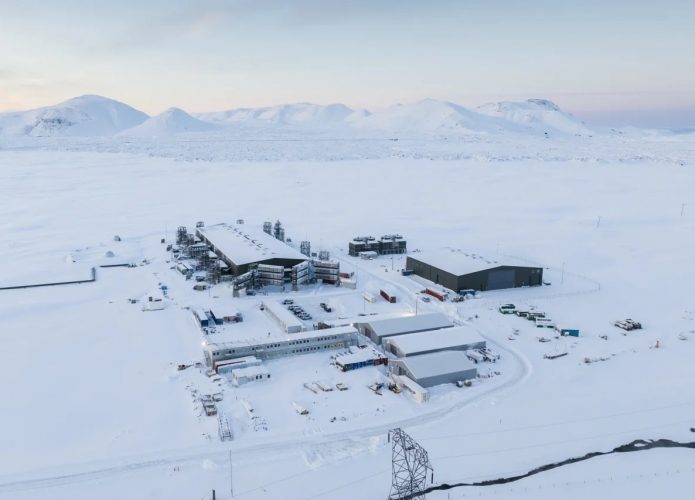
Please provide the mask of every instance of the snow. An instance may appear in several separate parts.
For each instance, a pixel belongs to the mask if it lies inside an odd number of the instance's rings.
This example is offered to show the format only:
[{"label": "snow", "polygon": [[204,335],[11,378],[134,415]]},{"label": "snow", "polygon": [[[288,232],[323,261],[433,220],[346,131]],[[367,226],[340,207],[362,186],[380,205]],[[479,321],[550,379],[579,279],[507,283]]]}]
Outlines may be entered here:
[{"label": "snow", "polygon": [[562,111],[555,103],[544,99],[529,99],[522,102],[504,102],[490,103],[477,108],[477,112],[493,117],[497,117],[519,125],[523,128],[541,133],[557,133],[573,135],[590,135],[595,133],[582,122],[571,115]]},{"label": "snow", "polygon": [[378,318],[374,319],[368,318],[364,318],[364,323],[368,324],[378,338],[396,335],[400,335],[412,332],[450,327],[452,326],[452,322],[446,315],[439,313],[423,314],[392,318]]},{"label": "snow", "polygon": [[304,261],[307,257],[285,243],[279,240],[250,224],[234,224],[220,223],[197,229],[217,248],[233,262],[238,266],[270,259],[294,259]]},{"label": "snow", "polygon": [[396,336],[387,339],[383,342],[396,347],[407,356],[414,355],[423,352],[431,351],[439,349],[460,349],[466,346],[471,346],[479,343],[484,344],[485,340],[476,332],[469,327],[465,326],[447,328]]},{"label": "snow", "polygon": [[[507,142],[415,141],[388,151],[343,140],[318,142],[306,137],[301,147],[268,142],[236,154],[228,144],[205,139],[193,146],[172,139],[158,143],[143,141],[129,153],[92,152],[120,148],[107,141],[3,142],[14,149],[0,151],[0,195],[7,208],[0,213],[2,279],[80,266],[79,277],[107,252],[136,257],[137,267],[99,269],[96,283],[0,292],[0,333],[1,444],[8,453],[0,454],[0,496],[13,499],[134,498],[209,498],[212,487],[228,498],[230,449],[236,498],[384,498],[389,491],[391,467],[387,429],[401,426],[427,449],[438,483],[493,478],[596,450],[607,450],[636,438],[668,438],[692,442],[694,400],[687,384],[695,375],[695,268],[690,266],[695,230],[693,153],[691,143],[678,138],[528,139],[517,150]],[[321,320],[318,302],[335,302],[335,316],[413,311],[422,280],[400,276],[406,256],[393,257],[364,261],[348,257],[345,244],[353,234],[399,231],[413,250],[439,244],[469,252],[499,247],[500,260],[509,255],[543,263],[550,286],[489,292],[465,303],[418,303],[419,313],[442,312],[472,325],[502,357],[494,366],[502,375],[478,380],[471,388],[433,387],[430,402],[420,405],[404,394],[374,395],[366,386],[385,374],[375,366],[343,374],[330,364],[333,351],[266,362],[272,379],[236,389],[208,377],[196,366],[178,372],[177,364],[202,361],[201,333],[187,308],[230,306],[250,317],[243,327],[266,333],[257,297],[234,298],[221,286],[200,294],[174,269],[158,239],[172,236],[178,224],[269,216],[280,217],[289,233],[325,246],[342,264],[356,266],[357,291],[324,286],[286,294]],[[692,450],[674,449],[604,457],[538,475],[511,485],[433,493],[432,498],[490,497],[541,500],[562,498],[687,498],[693,489]],[[523,319],[497,312],[500,303],[545,311],[557,323],[582,330],[580,338],[558,338]],[[224,392],[221,407],[235,425],[235,441],[219,443],[215,418],[201,416],[192,388],[204,393]],[[157,289],[160,282],[169,286],[168,308],[145,313],[127,300]],[[400,303],[366,303],[358,297],[370,281],[396,287]],[[311,381],[346,382],[350,390],[313,394],[301,385]],[[257,431],[238,400],[249,399],[269,429]],[[643,323],[644,330],[624,334],[611,323],[629,316]],[[293,398],[311,410],[309,418],[297,415],[289,403]],[[225,161],[191,161],[202,150]],[[568,356],[548,361],[543,354],[567,349]],[[204,198],[190,194],[199,185],[207,186]],[[264,186],[264,195],[237,186]],[[352,159],[355,150],[374,160]],[[608,359],[586,365],[585,357]],[[289,152],[283,161],[266,161]]]},{"label": "snow", "polygon": [[150,118],[138,125],[124,131],[120,134],[126,137],[158,137],[184,133],[199,132],[208,132],[218,129],[218,126],[213,124],[204,122],[193,117],[184,111],[178,108],[173,107],[168,109],[160,114]]},{"label": "snow", "polygon": [[444,351],[407,357],[401,361],[413,374],[417,380],[449,374],[476,368],[463,352],[459,351]]},{"label": "snow", "polygon": [[528,266],[528,263],[521,263],[510,258],[506,258],[502,260],[498,260],[474,253],[465,252],[459,249],[442,250],[427,250],[410,255],[412,258],[422,262],[436,267],[458,276],[485,270],[501,266],[509,265],[518,266],[516,265]]},{"label": "snow", "polygon": [[54,106],[50,106],[22,112],[0,113],[0,135],[16,136],[25,135],[34,137],[55,136],[109,136],[129,128],[139,125],[148,119],[147,115],[121,102],[95,95],[85,95],[70,99]]}]

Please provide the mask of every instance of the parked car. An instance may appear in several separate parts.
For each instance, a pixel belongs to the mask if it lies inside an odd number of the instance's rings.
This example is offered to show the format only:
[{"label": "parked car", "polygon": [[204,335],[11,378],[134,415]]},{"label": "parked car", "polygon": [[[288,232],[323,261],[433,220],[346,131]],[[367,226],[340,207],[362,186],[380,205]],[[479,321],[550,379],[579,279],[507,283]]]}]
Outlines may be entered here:
[{"label": "parked car", "polygon": [[294,301],[291,299],[286,299],[282,301],[283,306],[284,305],[289,305],[294,304]]}]

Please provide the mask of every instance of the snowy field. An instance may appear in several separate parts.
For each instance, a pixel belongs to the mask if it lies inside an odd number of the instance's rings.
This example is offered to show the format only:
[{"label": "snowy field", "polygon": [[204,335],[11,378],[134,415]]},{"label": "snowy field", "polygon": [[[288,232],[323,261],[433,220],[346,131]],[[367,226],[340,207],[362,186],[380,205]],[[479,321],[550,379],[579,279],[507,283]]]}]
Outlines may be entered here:
[{"label": "snowy field", "polygon": [[[229,498],[229,449],[232,453],[234,499],[385,498],[390,486],[390,450],[385,431],[399,424],[427,449],[435,469],[435,483],[497,478],[593,451],[606,451],[640,437],[693,441],[695,326],[695,210],[693,149],[682,141],[670,150],[663,139],[654,149],[626,146],[622,153],[602,142],[590,157],[506,155],[503,162],[477,156],[454,160],[418,159],[417,153],[376,160],[322,161],[176,161],[176,155],[40,150],[0,151],[0,282],[4,285],[83,277],[112,250],[116,259],[149,263],[135,268],[98,269],[96,282],[58,287],[0,291],[0,389],[4,397],[0,407],[0,497],[16,499],[121,498],[209,498],[212,488]],[[200,332],[185,307],[228,298],[223,288],[193,299],[177,284],[159,240],[182,223],[233,221],[241,217],[253,222],[281,218],[293,240],[310,239],[314,248],[327,248],[345,264],[347,241],[358,234],[399,232],[405,236],[410,250],[454,248],[544,265],[549,287],[484,293],[482,298],[458,304],[421,304],[425,310],[441,310],[469,321],[503,352],[502,376],[469,389],[436,389],[429,406],[386,392],[383,405],[364,386],[377,375],[368,369],[344,375],[328,365],[327,354],[314,354],[266,363],[274,377],[257,397],[254,384],[224,394],[257,398],[258,412],[267,409],[269,431],[258,437],[247,428],[235,442],[220,444],[213,419],[198,414],[187,386],[215,382],[196,380],[194,371],[176,372],[176,363],[202,359]],[[520,499],[591,498],[689,498],[695,483],[692,449],[661,449],[589,460],[503,486],[462,488],[431,494],[431,498],[487,497]],[[274,411],[274,390],[284,398],[318,367],[352,388],[316,397],[316,422]],[[498,314],[497,305],[508,302],[544,310],[560,325],[581,330],[580,338],[538,342],[538,331],[525,319]],[[405,308],[413,308],[421,282],[392,273],[390,258],[359,264],[363,283],[386,281],[400,288]],[[164,311],[144,312],[126,300],[155,290],[159,282],[171,286],[171,305]],[[643,322],[644,330],[624,334],[611,323],[629,316]],[[349,314],[359,312],[363,302],[336,298]],[[228,299],[237,308],[251,310],[256,302]],[[348,423],[327,421],[332,414],[350,416]],[[317,316],[319,296],[305,299]],[[569,355],[552,361],[543,355],[564,351]],[[242,411],[227,397],[231,413]]]}]

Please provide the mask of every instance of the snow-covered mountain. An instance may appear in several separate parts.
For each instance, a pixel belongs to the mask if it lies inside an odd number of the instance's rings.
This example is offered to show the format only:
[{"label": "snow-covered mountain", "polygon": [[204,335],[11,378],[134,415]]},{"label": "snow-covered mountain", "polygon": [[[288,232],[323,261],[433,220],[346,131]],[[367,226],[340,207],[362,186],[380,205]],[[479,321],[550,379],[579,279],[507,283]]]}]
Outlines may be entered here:
[{"label": "snow-covered mountain", "polygon": [[146,114],[118,101],[95,95],[86,95],[70,99],[56,105],[26,111],[7,113],[0,113],[0,134],[14,136],[31,136],[35,137],[58,136],[109,136],[142,123],[149,118]]},{"label": "snow-covered mountain", "polygon": [[220,128],[218,125],[202,121],[190,115],[184,111],[178,108],[173,107],[168,109],[160,114],[150,118],[139,125],[124,131],[119,135],[126,136],[153,137],[175,135],[173,134],[196,132],[204,132],[216,130]]},{"label": "snow-covered mountain", "polygon": [[585,124],[570,114],[562,111],[556,104],[551,101],[543,99],[529,99],[521,102],[503,102],[491,103],[480,106],[475,110],[480,114],[503,119],[511,123],[517,124],[521,129],[543,133],[559,133],[573,135],[589,135],[593,133]]},{"label": "snow-covered mountain", "polygon": [[491,133],[514,130],[515,126],[505,120],[477,113],[451,102],[431,99],[427,99],[411,104],[398,104],[352,121],[353,126],[362,129],[369,129],[393,132],[442,133],[473,134]]},{"label": "snow-covered mountain", "polygon": [[310,103],[296,103],[269,107],[251,108],[241,108],[218,112],[202,113],[194,115],[201,120],[222,125],[233,125],[262,126],[274,125],[279,126],[298,126],[322,129],[344,124],[349,118],[356,111],[342,104],[319,105]]}]

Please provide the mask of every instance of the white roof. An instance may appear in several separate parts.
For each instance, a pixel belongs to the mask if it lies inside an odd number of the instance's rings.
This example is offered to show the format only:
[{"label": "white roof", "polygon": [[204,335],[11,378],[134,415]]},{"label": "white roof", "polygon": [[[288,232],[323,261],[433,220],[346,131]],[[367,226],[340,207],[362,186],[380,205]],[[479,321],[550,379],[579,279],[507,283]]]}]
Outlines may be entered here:
[{"label": "white roof", "polygon": [[401,312],[397,313],[392,313],[374,314],[344,318],[339,318],[323,320],[325,324],[333,326],[342,326],[353,325],[359,323],[366,323],[377,320],[412,316],[412,313],[406,313]]},{"label": "white roof", "polygon": [[474,253],[464,252],[460,250],[442,250],[438,251],[426,252],[413,254],[409,254],[409,257],[453,274],[458,276],[486,270],[505,265],[517,265],[503,262],[493,258],[486,258]]},{"label": "white roof", "polygon": [[256,366],[251,366],[243,368],[238,369],[233,371],[233,377],[237,378],[246,377],[254,377],[258,375],[266,375],[270,373],[265,367],[261,365]]},{"label": "white roof", "polygon": [[430,313],[424,314],[405,316],[395,318],[371,320],[367,316],[363,322],[368,324],[377,336],[381,337],[421,331],[451,327],[452,323],[446,315],[442,313]]},{"label": "white roof", "polygon": [[196,229],[203,235],[220,251],[237,265],[242,265],[275,258],[284,259],[307,260],[307,257],[285,243],[262,231],[262,228],[257,228],[252,225],[243,224],[239,225],[223,223]]},{"label": "white roof", "polygon": [[304,323],[300,320],[283,305],[276,301],[272,300],[262,301],[262,305],[280,321],[281,321],[287,330],[293,329],[297,329],[300,331],[305,329]]},{"label": "white roof", "polygon": [[406,354],[416,354],[420,352],[458,348],[486,341],[474,330],[465,326],[433,330],[391,337],[383,341],[394,345]]},{"label": "white roof", "polygon": [[442,351],[437,353],[426,354],[404,358],[396,362],[404,364],[417,379],[421,379],[458,372],[474,368],[476,368],[463,351]]},{"label": "white roof", "polygon": [[237,358],[219,361],[216,362],[217,367],[227,366],[232,365],[238,364],[243,365],[249,364],[250,365],[256,365],[262,363],[259,359],[254,356],[247,356],[245,357]]},{"label": "white roof", "polygon": [[350,346],[350,353],[336,356],[336,363],[343,365],[355,363],[365,362],[376,359],[385,358],[383,354],[370,347],[361,349],[355,346]]},{"label": "white roof", "polygon": [[294,333],[288,334],[276,335],[269,337],[265,335],[260,335],[255,338],[247,338],[224,342],[217,343],[208,341],[205,348],[209,351],[215,351],[242,346],[257,346],[261,347],[268,344],[271,344],[331,336],[349,337],[358,333],[354,327],[350,326],[344,326],[340,327]]}]

